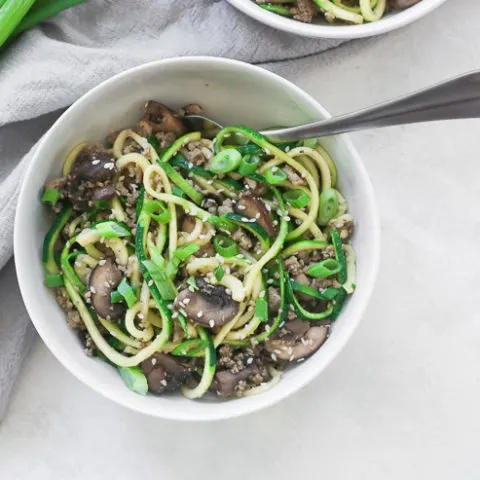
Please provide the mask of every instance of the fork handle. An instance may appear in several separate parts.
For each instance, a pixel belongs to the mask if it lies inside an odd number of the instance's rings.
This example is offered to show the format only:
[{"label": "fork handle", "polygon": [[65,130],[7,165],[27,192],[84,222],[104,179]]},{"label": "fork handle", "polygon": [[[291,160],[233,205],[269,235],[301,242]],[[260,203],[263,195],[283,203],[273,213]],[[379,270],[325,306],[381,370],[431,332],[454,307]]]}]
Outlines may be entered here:
[{"label": "fork handle", "polygon": [[371,128],[441,120],[476,118],[480,118],[480,70],[478,70],[455,78],[400,98],[382,103],[375,106],[329,119],[300,126],[278,129],[272,129],[262,132],[269,140],[275,142],[296,140],[330,135]]}]

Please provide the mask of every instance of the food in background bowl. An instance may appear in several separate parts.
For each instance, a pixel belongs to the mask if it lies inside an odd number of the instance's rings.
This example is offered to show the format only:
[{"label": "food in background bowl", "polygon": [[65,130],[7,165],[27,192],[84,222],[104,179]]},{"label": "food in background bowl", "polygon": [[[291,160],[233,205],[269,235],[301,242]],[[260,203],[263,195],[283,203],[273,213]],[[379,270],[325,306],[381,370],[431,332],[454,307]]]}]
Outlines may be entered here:
[{"label": "food in background bowl", "polygon": [[329,23],[339,23],[357,25],[366,22],[372,22],[380,20],[388,11],[408,8],[420,2],[422,0],[256,0],[260,7],[266,10],[282,16],[295,19],[306,23],[310,23],[319,18],[323,18]]},{"label": "food in background bowl", "polygon": [[262,135],[247,127],[225,127],[212,140],[203,132],[188,132],[181,115],[202,112],[200,105],[189,105],[178,113],[157,102],[149,101],[137,126],[108,135],[103,145],[77,144],[63,164],[63,176],[47,183],[41,200],[52,208],[56,216],[44,240],[43,257],[46,284],[55,289],[58,303],[66,312],[69,325],[77,329],[88,354],[99,357],[116,367],[129,388],[141,394],[180,390],[188,398],[200,398],[210,390],[224,397],[254,395],[278,383],[282,371],[312,354],[327,340],[330,324],[337,319],[347,295],[355,289],[355,255],[350,244],[354,221],[340,192],[336,190],[337,170],[328,153],[314,140],[271,145]]}]

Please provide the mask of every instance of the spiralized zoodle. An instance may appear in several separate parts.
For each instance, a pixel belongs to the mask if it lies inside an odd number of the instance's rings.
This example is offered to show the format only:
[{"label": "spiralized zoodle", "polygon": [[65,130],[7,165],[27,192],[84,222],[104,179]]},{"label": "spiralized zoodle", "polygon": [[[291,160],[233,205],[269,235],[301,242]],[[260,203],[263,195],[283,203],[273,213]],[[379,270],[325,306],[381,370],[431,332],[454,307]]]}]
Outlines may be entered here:
[{"label": "spiralized zoodle", "polygon": [[327,22],[334,23],[345,23],[355,25],[361,24],[365,22],[374,22],[379,20],[390,10],[404,9],[422,1],[420,0],[254,0],[261,8],[285,17],[290,17],[303,22],[310,23],[317,17],[324,17]]},{"label": "spiralized zoodle", "polygon": [[349,242],[354,224],[342,194],[336,190],[337,170],[327,152],[314,140],[273,145],[251,128],[230,126],[220,131],[214,139],[204,138],[202,132],[187,132],[181,114],[200,111],[199,105],[188,105],[182,113],[174,113],[158,102],[148,102],[138,126],[109,135],[104,146],[80,144],[67,157],[61,178],[47,182],[41,201],[52,207],[56,217],[44,240],[43,257],[46,284],[56,290],[57,301],[66,312],[69,325],[79,330],[88,353],[116,366],[129,388],[140,394],[179,390],[190,399],[202,397],[209,389],[224,397],[251,395],[274,386],[289,363],[301,361],[316,351],[327,339],[330,325],[339,315],[346,296],[355,290],[355,254]]}]

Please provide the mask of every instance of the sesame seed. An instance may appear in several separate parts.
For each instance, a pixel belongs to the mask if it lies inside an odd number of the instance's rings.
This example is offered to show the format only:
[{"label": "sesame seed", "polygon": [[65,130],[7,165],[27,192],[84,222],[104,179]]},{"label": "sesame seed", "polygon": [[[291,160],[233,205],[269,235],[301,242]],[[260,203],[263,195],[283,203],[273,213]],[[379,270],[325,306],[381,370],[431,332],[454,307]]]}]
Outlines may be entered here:
[{"label": "sesame seed", "polygon": [[197,314],[197,317],[200,318],[203,316],[203,311],[199,311]]},{"label": "sesame seed", "polygon": [[290,216],[286,215],[287,216],[283,217],[285,221],[290,221],[291,217],[290,219]]},{"label": "sesame seed", "polygon": [[183,301],[183,302],[186,306],[191,300],[190,298],[185,298]]},{"label": "sesame seed", "polygon": [[151,360],[152,365],[155,365],[157,362],[157,358],[153,357]]},{"label": "sesame seed", "polygon": [[258,219],[259,219],[261,215],[260,212],[258,212],[255,214],[255,218]]},{"label": "sesame seed", "polygon": [[271,356],[272,360],[277,361],[277,357],[274,352],[273,354],[272,352]]},{"label": "sesame seed", "polygon": [[100,259],[102,260],[99,260],[98,264],[101,266],[103,266],[106,262],[106,260],[104,259]]},{"label": "sesame seed", "polygon": [[271,210],[271,206],[269,204],[265,204],[266,209],[270,212]]},{"label": "sesame seed", "polygon": [[266,292],[264,291],[266,290],[262,290],[259,294],[259,298],[263,298],[264,297]]},{"label": "sesame seed", "polygon": [[174,311],[176,312],[173,312],[172,317],[174,319],[178,317],[178,312]]},{"label": "sesame seed", "polygon": [[224,291],[229,295],[233,294],[232,293],[231,289],[228,289],[228,288]]},{"label": "sesame seed", "polygon": [[297,363],[300,363],[304,361],[305,359],[306,358],[301,358],[297,360]]},{"label": "sesame seed", "polygon": [[246,361],[247,364],[249,365],[253,363],[253,357],[249,357]]},{"label": "sesame seed", "polygon": [[167,381],[164,379],[163,378],[160,382],[163,386],[167,386]]},{"label": "sesame seed", "polygon": [[90,285],[90,289],[91,293],[96,294],[96,290],[94,286],[92,285],[91,287]]},{"label": "sesame seed", "polygon": [[237,206],[237,209],[240,210],[245,210],[246,208],[246,206],[245,205],[241,205],[241,204]]},{"label": "sesame seed", "polygon": [[210,321],[209,319],[209,325],[212,329],[215,325],[215,322],[212,318]]},{"label": "sesame seed", "polygon": [[290,147],[288,146],[287,147],[286,146],[284,150],[287,154],[290,150]]},{"label": "sesame seed", "polygon": [[292,354],[289,359],[290,362],[292,362],[295,358],[294,354],[293,356]]},{"label": "sesame seed", "polygon": [[96,165],[100,163],[100,160],[94,160],[90,163],[92,163],[92,165]]},{"label": "sesame seed", "polygon": [[143,319],[144,318],[144,314],[142,313],[138,313],[138,318]]},{"label": "sesame seed", "polygon": [[174,307],[172,303],[171,303],[167,305],[167,308],[171,310],[173,310]]},{"label": "sesame seed", "polygon": [[147,285],[149,286],[149,287],[153,285],[153,280],[150,280]]}]

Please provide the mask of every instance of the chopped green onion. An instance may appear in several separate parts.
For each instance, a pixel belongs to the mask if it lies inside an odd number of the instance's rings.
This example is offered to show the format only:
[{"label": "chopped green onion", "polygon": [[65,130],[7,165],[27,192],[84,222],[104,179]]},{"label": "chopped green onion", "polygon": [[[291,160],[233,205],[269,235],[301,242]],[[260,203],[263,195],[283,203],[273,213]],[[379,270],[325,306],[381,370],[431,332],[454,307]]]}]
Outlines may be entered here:
[{"label": "chopped green onion", "polygon": [[301,142],[303,145],[303,146],[314,149],[317,145],[317,140],[316,138],[312,138],[310,139],[305,139]]},{"label": "chopped green onion", "polygon": [[295,190],[290,190],[285,193],[283,197],[286,203],[290,205],[294,208],[300,208],[300,209],[305,207],[309,204],[310,200],[310,196],[302,190],[298,189],[293,189]]},{"label": "chopped green onion", "polygon": [[213,242],[214,247],[218,254],[225,258],[230,258],[238,254],[238,247],[234,240],[224,235],[219,234],[214,237]]},{"label": "chopped green onion", "polygon": [[260,156],[253,154],[248,154],[243,156],[241,160],[240,164],[238,168],[238,174],[245,176],[250,175],[255,172],[260,162]]},{"label": "chopped green onion", "polygon": [[149,260],[143,260],[142,264],[146,269],[150,275],[160,294],[163,300],[172,300],[176,298],[177,292],[175,286],[170,278],[165,271],[162,271],[153,261]]},{"label": "chopped green onion", "polygon": [[340,265],[336,260],[332,259],[326,259],[322,261],[311,266],[307,268],[306,273],[311,276],[318,278],[326,278],[332,275],[336,274],[340,272]]},{"label": "chopped green onion", "polygon": [[108,238],[126,237],[132,235],[127,225],[117,221],[111,220],[101,221],[94,224],[90,227],[93,231],[94,230],[103,237]]},{"label": "chopped green onion", "polygon": [[314,288],[296,281],[291,281],[292,286],[293,290],[306,295],[310,296],[319,300],[331,300],[337,296],[339,292],[339,289],[331,287],[329,287],[321,293],[316,289]]},{"label": "chopped green onion", "polygon": [[345,301],[347,294],[345,290],[344,289],[340,289],[339,294],[334,303],[334,304],[331,316],[331,320],[334,321],[337,319],[341,311]]},{"label": "chopped green onion", "polygon": [[151,245],[149,248],[151,259],[157,266],[158,268],[163,269],[165,268],[166,264],[165,265],[165,260],[160,252],[156,246]]},{"label": "chopped green onion", "polygon": [[327,225],[330,220],[335,217],[338,211],[338,206],[339,204],[337,195],[335,190],[331,188],[327,188],[321,193],[320,198],[318,222],[321,226]]},{"label": "chopped green onion", "polygon": [[197,286],[196,279],[194,276],[190,276],[187,280],[187,286],[188,284],[190,288],[194,290],[198,290],[200,288]]},{"label": "chopped green onion", "polygon": [[262,322],[267,322],[268,320],[268,303],[264,298],[260,298],[256,300],[255,307],[255,316],[259,318]]},{"label": "chopped green onion", "polygon": [[127,387],[134,392],[142,395],[146,395],[148,391],[148,383],[146,377],[142,371],[139,367],[118,367],[118,370]]},{"label": "chopped green onion", "polygon": [[225,274],[225,272],[223,268],[219,265],[214,269],[214,273],[216,280],[220,282],[223,278]]},{"label": "chopped green onion", "polygon": [[60,196],[59,192],[55,189],[50,188],[46,188],[41,198],[41,202],[44,204],[49,204],[47,205],[55,206],[60,197]]},{"label": "chopped green onion", "polygon": [[137,297],[134,291],[128,282],[129,281],[125,278],[124,277],[117,287],[117,291],[121,294],[128,306],[128,308],[132,308],[132,307],[137,301]]},{"label": "chopped green onion", "polygon": [[64,283],[62,275],[57,273],[48,273],[44,275],[45,280],[45,284],[49,287],[59,287],[63,285],[64,285]]},{"label": "chopped green onion", "polygon": [[173,166],[178,167],[191,173],[197,175],[208,178],[212,178],[215,176],[213,172],[208,171],[201,167],[196,166],[192,166],[185,157],[181,154],[177,154],[171,159],[170,164]]},{"label": "chopped green onion", "polygon": [[338,277],[339,283],[344,284],[347,280],[347,270],[346,259],[345,254],[342,247],[342,242],[339,234],[336,230],[332,230],[331,235],[332,241],[337,261],[340,267]]},{"label": "chopped green onion", "polygon": [[168,163],[164,162],[160,162],[159,165],[165,172],[171,181],[176,185],[194,202],[198,204],[201,204],[204,198],[202,193],[198,191],[178,172]]},{"label": "chopped green onion", "polygon": [[287,179],[287,175],[283,170],[278,167],[274,166],[266,170],[264,173],[265,178],[268,184],[275,185],[281,183]]},{"label": "chopped green onion", "polygon": [[159,223],[168,223],[171,219],[171,213],[167,209],[164,204],[156,200],[146,200],[143,205],[143,209],[147,215],[148,215]]},{"label": "chopped green onion", "polygon": [[175,276],[178,270],[178,268],[182,261],[184,261],[199,250],[201,248],[196,244],[190,244],[183,246],[176,249],[166,268],[166,273],[171,277]]},{"label": "chopped green onion", "polygon": [[195,356],[200,353],[205,349],[208,344],[209,343],[205,340],[197,338],[196,339],[192,339],[181,343],[174,348],[171,352],[172,355],[177,356]]},{"label": "chopped green onion", "polygon": [[186,195],[185,194],[178,186],[174,185],[172,188],[172,194],[178,197],[182,198]]},{"label": "chopped green onion", "polygon": [[241,154],[237,150],[232,148],[229,148],[224,150],[217,153],[212,159],[209,167],[211,171],[219,174],[226,173],[237,169],[240,164],[242,158]]},{"label": "chopped green onion", "polygon": [[116,290],[114,291],[112,291],[110,295],[111,303],[120,303],[124,301],[124,297]]},{"label": "chopped green onion", "polygon": [[111,206],[109,201],[105,200],[98,200],[96,201],[95,202],[95,209],[98,210],[102,210],[109,209]]},{"label": "chopped green onion", "polygon": [[264,4],[260,4],[259,6],[263,9],[274,13],[285,17],[293,17],[293,13],[292,13],[290,8],[278,5]]}]

